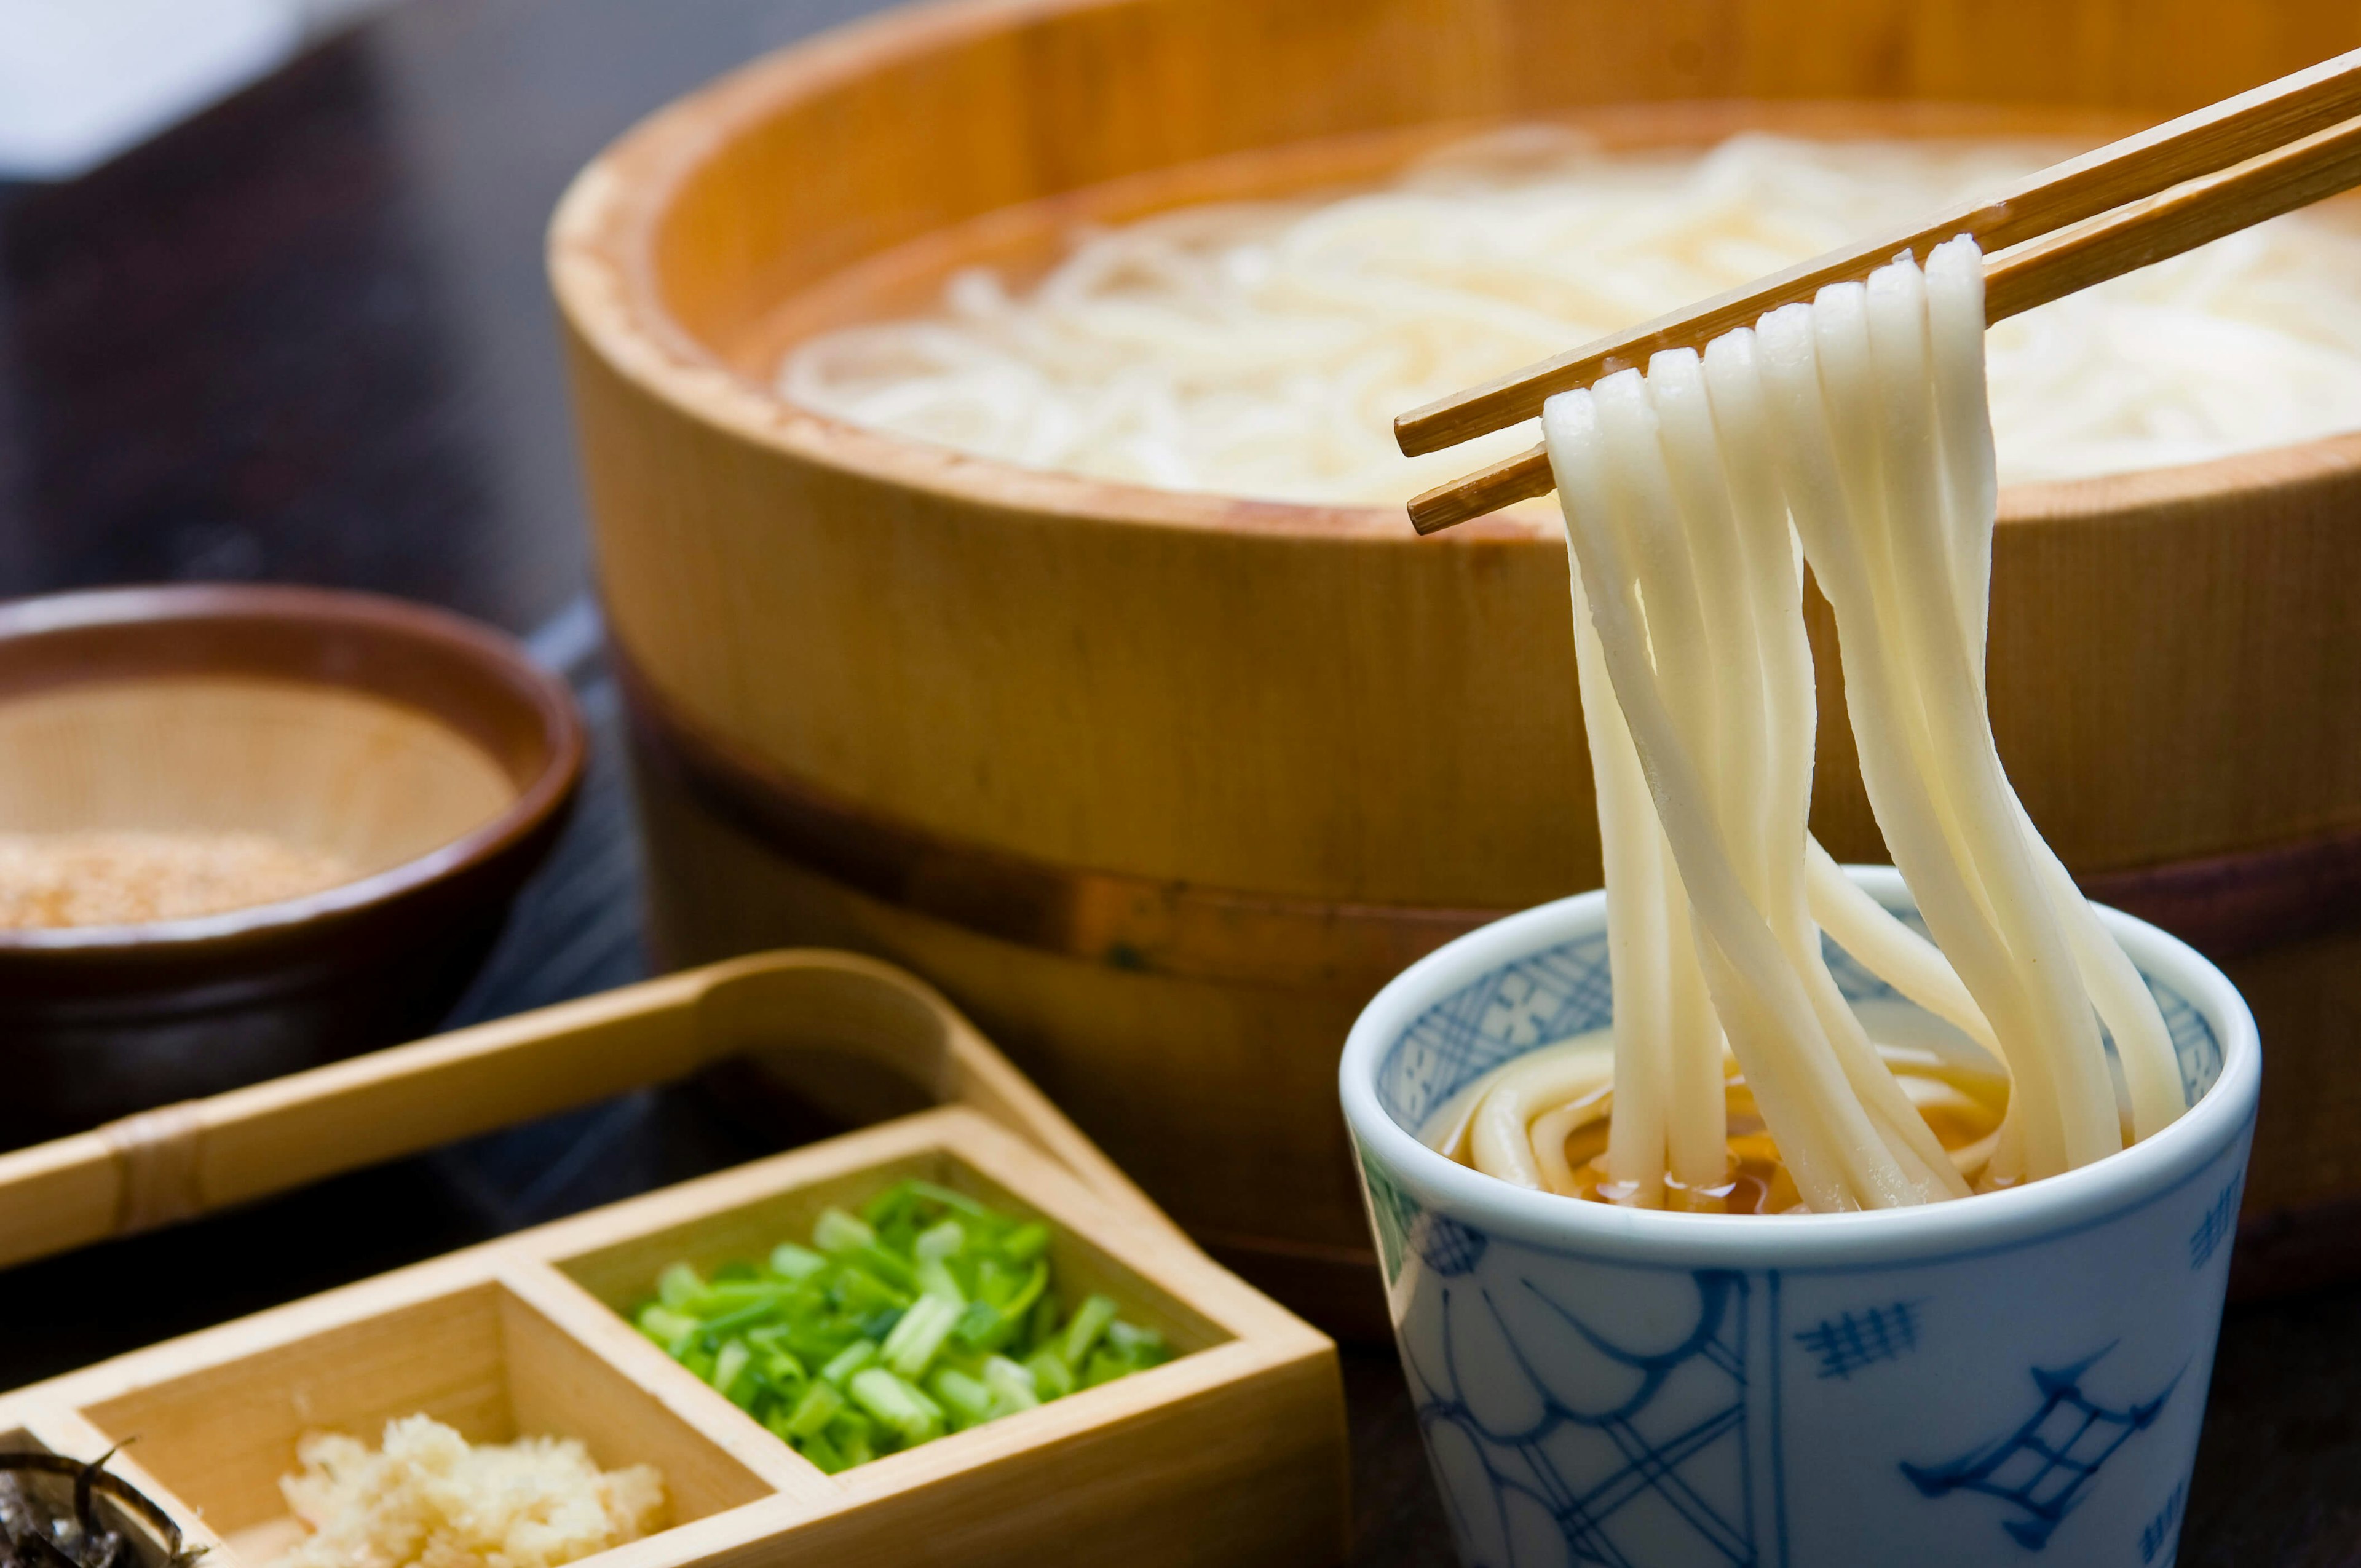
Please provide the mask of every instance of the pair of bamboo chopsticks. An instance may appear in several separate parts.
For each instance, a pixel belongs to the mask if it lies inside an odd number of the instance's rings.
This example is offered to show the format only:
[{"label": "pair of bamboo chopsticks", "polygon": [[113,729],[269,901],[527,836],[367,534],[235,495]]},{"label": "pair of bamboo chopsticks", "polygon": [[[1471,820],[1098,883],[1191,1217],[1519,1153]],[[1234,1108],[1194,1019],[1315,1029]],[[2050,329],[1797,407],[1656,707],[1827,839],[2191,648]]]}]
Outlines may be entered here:
[{"label": "pair of bamboo chopsticks", "polygon": [[[1538,415],[1547,397],[1645,362],[1655,351],[1704,345],[1784,304],[1808,301],[1828,283],[1861,280],[1906,250],[1923,258],[1931,247],[1964,233],[1986,250],[1986,320],[1999,321],[2361,183],[2361,50],[2356,50],[2045,170],[1993,201],[1949,211],[1915,226],[1887,233],[1400,415],[1395,435],[1406,456],[1433,452]],[[1545,449],[1539,447],[1414,497],[1407,510],[1419,534],[1431,533],[1554,488]]]}]

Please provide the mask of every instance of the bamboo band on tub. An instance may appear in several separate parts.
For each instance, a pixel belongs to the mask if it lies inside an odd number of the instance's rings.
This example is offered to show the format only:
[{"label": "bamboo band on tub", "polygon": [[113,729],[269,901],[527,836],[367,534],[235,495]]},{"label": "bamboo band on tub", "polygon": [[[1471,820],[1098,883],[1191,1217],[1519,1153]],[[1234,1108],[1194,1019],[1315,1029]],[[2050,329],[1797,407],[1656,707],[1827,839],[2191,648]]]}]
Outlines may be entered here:
[{"label": "bamboo band on tub", "polygon": [[[662,692],[614,641],[608,652],[628,701],[637,755],[708,810],[785,860],[871,898],[1002,941],[1113,968],[1183,978],[1373,992],[1409,964],[1452,938],[1513,911],[1336,902],[1226,889],[1044,862],[897,820],[789,775],[721,735]],[[2077,877],[2087,895],[2162,926],[2218,959],[2361,922],[2361,828],[2287,844]]]},{"label": "bamboo band on tub", "polygon": [[103,1125],[95,1131],[115,1158],[119,1180],[115,1234],[128,1235],[159,1228],[197,1215],[205,1210],[198,1175],[203,1124],[196,1103],[185,1102],[139,1113]]},{"label": "bamboo band on tub", "polygon": [[780,773],[694,719],[632,667],[619,646],[609,652],[629,701],[639,755],[709,810],[786,860],[871,897],[1005,941],[1120,970],[1199,979],[1373,991],[1417,958],[1510,911],[1349,904],[1213,887],[1056,865],[955,839],[880,815]]}]

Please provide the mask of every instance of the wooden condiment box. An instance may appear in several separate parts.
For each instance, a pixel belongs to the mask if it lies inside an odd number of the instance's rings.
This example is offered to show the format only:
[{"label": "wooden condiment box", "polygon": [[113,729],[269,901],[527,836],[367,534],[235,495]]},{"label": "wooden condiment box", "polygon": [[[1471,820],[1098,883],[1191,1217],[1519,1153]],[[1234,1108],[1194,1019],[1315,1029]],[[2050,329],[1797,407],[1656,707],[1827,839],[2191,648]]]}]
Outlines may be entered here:
[{"label": "wooden condiment box", "polygon": [[[0,1446],[35,1444],[83,1459],[127,1443],[112,1466],[159,1501],[216,1561],[258,1568],[299,1533],[277,1488],[302,1432],[335,1429],[375,1441],[388,1419],[424,1411],[479,1442],[543,1432],[581,1438],[603,1467],[648,1462],[664,1471],[673,1506],[671,1528],[590,1560],[606,1568],[780,1562],[979,1564],[1056,1562],[1304,1563],[1334,1560],[1344,1547],[1345,1456],[1341,1387],[1332,1343],[1204,1257],[938,996],[899,971],[850,956],[804,952],[744,959],[184,1106],[161,1126],[118,1127],[0,1157],[0,1245],[9,1261],[87,1240],[93,1213],[193,1212],[740,1057],[816,1094],[898,1075],[941,1102],[936,1108],[509,1237],[109,1361],[0,1398]],[[806,1234],[823,1205],[854,1204],[903,1177],[921,1176],[1052,1223],[1060,1292],[1105,1291],[1181,1353],[1162,1365],[829,1477],[641,1336],[621,1314],[652,1294],[658,1270],[682,1257],[706,1268]]]}]

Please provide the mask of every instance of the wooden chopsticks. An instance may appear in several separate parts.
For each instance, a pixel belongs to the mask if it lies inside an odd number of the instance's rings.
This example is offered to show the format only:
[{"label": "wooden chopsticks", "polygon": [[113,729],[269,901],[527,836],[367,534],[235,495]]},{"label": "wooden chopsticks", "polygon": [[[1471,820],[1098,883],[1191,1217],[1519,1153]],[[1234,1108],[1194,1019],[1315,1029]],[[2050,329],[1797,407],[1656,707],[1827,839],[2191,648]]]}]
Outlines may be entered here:
[{"label": "wooden chopsticks", "polygon": [[[1895,230],[1411,411],[1395,421],[1397,441],[1407,456],[1439,450],[1538,415],[1546,399],[1676,347],[1697,347],[1783,305],[1809,300],[1828,283],[1861,280],[1906,250],[1918,256],[1959,234],[1972,235],[1987,252],[1986,319],[1996,322],[2361,183],[2361,50],[2356,50],[2049,168],[1990,203],[1957,208],[1905,230]],[[1552,490],[1546,450],[1537,447],[1415,497],[1408,505],[1411,522],[1422,535]]]}]

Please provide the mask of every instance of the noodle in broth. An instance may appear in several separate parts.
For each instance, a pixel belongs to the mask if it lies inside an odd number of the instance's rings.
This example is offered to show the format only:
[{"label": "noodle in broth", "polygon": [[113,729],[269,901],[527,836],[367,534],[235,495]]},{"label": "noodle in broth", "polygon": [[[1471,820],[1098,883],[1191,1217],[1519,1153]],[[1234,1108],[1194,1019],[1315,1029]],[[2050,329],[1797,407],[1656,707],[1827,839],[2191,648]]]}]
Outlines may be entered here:
[{"label": "noodle in broth", "polygon": [[[2000,765],[1983,701],[1983,648],[1997,485],[1984,388],[1982,258],[1965,237],[1935,248],[1924,273],[1908,258],[1714,341],[1550,399],[1543,419],[1569,544],[1579,681],[1596,779],[1615,1008],[1609,1046],[1521,1058],[1470,1106],[1465,1157],[1501,1179],[1643,1207],[1696,1207],[1754,1165],[1760,1208],[1776,1206],[1783,1177],[1813,1212],[1913,1205],[2076,1168],[2152,1134],[2180,1113],[2178,1070],[2156,1003],[2025,814]],[[1815,694],[1800,598],[1806,562],[1835,610],[1850,708],[1872,809],[1934,938],[1932,945],[1852,886],[1808,835]],[[1958,1026],[2007,1069],[2005,1101],[1954,1076],[1930,1086],[1874,1045],[1827,969],[1824,929],[1897,990]],[[1988,1129],[1966,1107],[2005,1105]],[[2120,1106],[2102,1026],[2125,1083]]]}]

